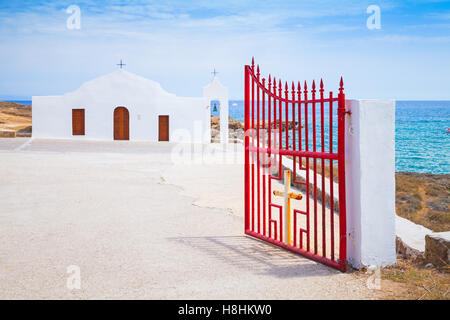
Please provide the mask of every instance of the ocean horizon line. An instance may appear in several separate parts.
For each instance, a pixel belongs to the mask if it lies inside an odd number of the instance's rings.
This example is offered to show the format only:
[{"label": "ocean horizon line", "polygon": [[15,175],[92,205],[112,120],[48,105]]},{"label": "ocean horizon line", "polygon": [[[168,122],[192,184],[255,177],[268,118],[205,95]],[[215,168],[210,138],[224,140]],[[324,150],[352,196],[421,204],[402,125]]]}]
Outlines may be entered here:
[{"label": "ocean horizon line", "polygon": [[[367,98],[368,101],[369,100],[392,100],[404,102],[449,102],[450,98],[446,99],[397,99],[393,98],[385,99],[375,99]],[[8,102],[23,101],[32,101],[32,95],[31,97],[23,98],[0,98],[0,101]],[[244,99],[232,98],[234,99],[229,99],[229,101],[244,101]],[[360,99],[365,100],[366,98],[362,98]],[[355,98],[356,101],[359,98]],[[349,99],[352,100],[354,99]]]}]

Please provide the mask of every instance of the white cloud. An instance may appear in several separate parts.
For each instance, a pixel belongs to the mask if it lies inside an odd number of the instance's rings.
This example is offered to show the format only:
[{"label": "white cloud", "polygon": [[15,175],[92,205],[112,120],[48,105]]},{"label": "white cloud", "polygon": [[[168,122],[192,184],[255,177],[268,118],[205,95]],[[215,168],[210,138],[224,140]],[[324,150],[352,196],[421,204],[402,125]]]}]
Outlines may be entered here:
[{"label": "white cloud", "polygon": [[[252,1],[248,2],[236,1],[221,2],[201,0],[197,1],[155,2],[141,1],[125,6],[120,0],[101,7],[90,2],[77,1],[82,11],[82,30],[66,30],[65,6],[49,2],[36,7],[24,8],[12,15],[7,12],[0,12],[0,42],[5,50],[0,51],[0,59],[5,62],[1,73],[7,76],[0,80],[0,93],[16,93],[21,95],[42,94],[58,94],[74,89],[86,80],[114,70],[119,59],[124,59],[128,70],[161,82],[167,90],[181,95],[198,96],[202,86],[208,83],[213,66],[218,69],[223,83],[227,84],[234,99],[242,97],[242,69],[254,54],[265,76],[270,71],[286,80],[317,79],[323,76],[331,90],[335,88],[342,73],[347,79],[352,96],[381,97],[396,97],[396,84],[388,88],[380,88],[377,82],[382,82],[384,78],[397,79],[409,69],[412,62],[431,78],[437,78],[437,72],[450,71],[448,63],[440,63],[440,67],[435,66],[439,52],[432,50],[443,45],[448,48],[448,36],[429,37],[412,33],[404,35],[388,33],[370,34],[365,28],[365,10],[367,2],[346,1],[337,3],[333,1],[305,2],[300,4],[296,1],[270,2]],[[415,47],[423,51],[424,44],[429,44],[428,53],[415,54]],[[431,96],[437,92],[447,92],[438,86],[427,93]],[[383,2],[383,13],[396,5]],[[412,77],[402,82],[404,86],[413,81]]]}]

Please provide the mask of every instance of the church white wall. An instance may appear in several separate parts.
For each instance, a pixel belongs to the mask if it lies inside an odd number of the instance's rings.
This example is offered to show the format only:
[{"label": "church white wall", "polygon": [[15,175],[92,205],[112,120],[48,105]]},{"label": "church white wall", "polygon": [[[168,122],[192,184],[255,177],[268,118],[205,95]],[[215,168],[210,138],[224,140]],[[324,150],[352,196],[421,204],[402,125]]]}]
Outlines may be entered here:
[{"label": "church white wall", "polygon": [[208,104],[210,107],[211,101],[218,100],[220,104],[220,139],[221,143],[228,143],[229,129],[229,110],[228,89],[221,84],[217,77],[214,77],[210,84],[209,84],[202,89],[202,96],[207,99]]},{"label": "church white wall", "polygon": [[[33,137],[46,138],[106,140],[113,140],[114,109],[119,106],[127,107],[129,114],[130,141],[158,141],[158,115],[169,115],[169,140],[176,136],[178,141],[210,143],[210,124],[208,104],[205,98],[183,98],[164,92],[157,83],[152,83],[146,79],[121,71],[106,76],[87,83],[74,92],[61,96],[33,97]],[[85,136],[72,136],[72,109],[85,109]]]},{"label": "church white wall", "polygon": [[363,266],[383,266],[396,264],[395,235],[395,100],[346,100],[346,109],[352,113],[346,117],[345,137],[346,141],[346,167],[347,231],[349,235],[347,243],[348,261],[356,268]]}]

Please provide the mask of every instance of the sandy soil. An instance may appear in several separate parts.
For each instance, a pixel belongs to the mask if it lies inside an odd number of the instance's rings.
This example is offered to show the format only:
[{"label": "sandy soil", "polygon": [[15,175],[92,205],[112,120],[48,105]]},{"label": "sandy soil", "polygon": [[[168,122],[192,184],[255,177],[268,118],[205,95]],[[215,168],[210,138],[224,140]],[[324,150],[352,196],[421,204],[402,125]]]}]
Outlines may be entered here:
[{"label": "sandy soil", "polygon": [[[128,298],[163,299],[360,299],[380,297],[380,292],[366,287],[367,277],[354,273],[343,273],[265,243],[243,235],[242,202],[242,164],[173,164],[173,145],[162,143],[103,142],[50,140],[0,139],[0,243],[0,299],[93,299]],[[66,269],[72,265],[79,266],[81,271],[81,289],[68,289],[66,284],[70,275]],[[225,154],[218,149],[216,156]]]},{"label": "sandy soil", "polygon": [[6,102],[0,101],[0,131],[10,131],[8,130],[17,131],[23,130],[21,131],[31,132],[32,119],[31,116],[31,107],[23,106],[25,105],[10,102]]}]

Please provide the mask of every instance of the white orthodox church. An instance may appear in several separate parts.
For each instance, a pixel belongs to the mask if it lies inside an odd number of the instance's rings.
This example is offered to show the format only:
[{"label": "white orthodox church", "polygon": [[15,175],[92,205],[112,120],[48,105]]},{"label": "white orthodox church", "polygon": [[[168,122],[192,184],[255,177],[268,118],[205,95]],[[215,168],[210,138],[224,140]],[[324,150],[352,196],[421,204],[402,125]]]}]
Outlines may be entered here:
[{"label": "white orthodox church", "polygon": [[219,81],[215,75],[210,84],[203,88],[202,97],[195,98],[179,97],[164,90],[159,83],[120,69],[114,72],[86,82],[78,90],[59,96],[32,96],[32,122],[34,138],[51,138],[105,140],[162,141],[180,141],[200,143],[211,143],[211,101],[220,104],[220,129],[221,143],[228,143],[228,90]]}]

